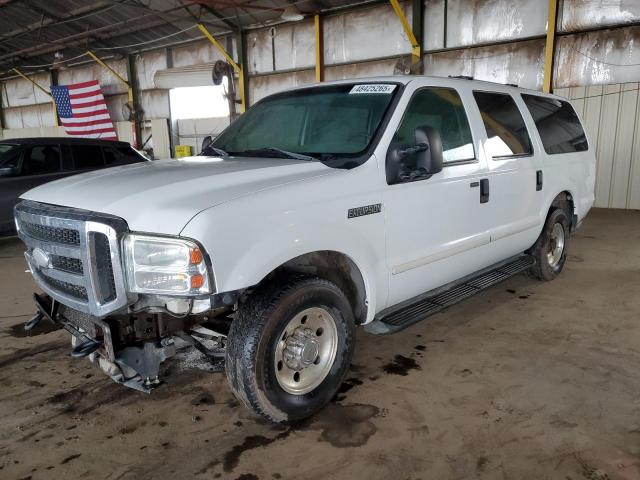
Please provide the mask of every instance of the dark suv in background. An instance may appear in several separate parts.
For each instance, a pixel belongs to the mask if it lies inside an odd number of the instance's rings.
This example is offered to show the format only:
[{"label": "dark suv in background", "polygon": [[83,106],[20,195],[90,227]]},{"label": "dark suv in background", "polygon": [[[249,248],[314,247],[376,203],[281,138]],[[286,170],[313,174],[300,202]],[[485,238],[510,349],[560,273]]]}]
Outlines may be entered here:
[{"label": "dark suv in background", "polygon": [[47,182],[78,173],[104,168],[147,161],[147,159],[133,149],[129,143],[112,141],[58,137],[54,138],[41,138],[9,139],[0,141],[0,234],[9,234],[14,232],[13,208],[22,193]]}]

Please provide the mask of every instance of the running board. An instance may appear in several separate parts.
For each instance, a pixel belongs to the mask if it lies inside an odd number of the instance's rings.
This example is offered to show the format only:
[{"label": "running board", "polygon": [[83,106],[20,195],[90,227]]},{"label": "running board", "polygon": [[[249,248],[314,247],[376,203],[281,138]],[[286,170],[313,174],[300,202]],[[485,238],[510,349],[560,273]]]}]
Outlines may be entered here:
[{"label": "running board", "polygon": [[529,255],[521,255],[479,271],[466,277],[413,298],[379,313],[371,323],[365,326],[366,331],[376,334],[388,334],[397,332],[478,293],[530,268],[535,264],[535,260]]}]

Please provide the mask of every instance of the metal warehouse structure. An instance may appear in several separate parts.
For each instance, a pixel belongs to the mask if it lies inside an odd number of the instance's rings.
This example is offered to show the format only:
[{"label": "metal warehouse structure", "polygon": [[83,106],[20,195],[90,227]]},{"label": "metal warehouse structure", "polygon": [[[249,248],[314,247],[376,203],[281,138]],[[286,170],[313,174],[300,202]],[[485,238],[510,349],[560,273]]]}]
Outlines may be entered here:
[{"label": "metal warehouse structure", "polygon": [[158,157],[170,156],[172,140],[197,145],[203,135],[220,130],[229,120],[214,119],[170,125],[169,91],[172,87],[209,84],[213,62],[227,60],[234,66],[240,110],[270,93],[293,86],[328,80],[405,72],[435,75],[467,75],[476,78],[554,92],[570,97],[584,118],[599,159],[596,206],[640,209],[640,104],[637,93],[640,76],[640,2],[633,0],[433,0],[352,2],[339,0],[267,0],[249,1],[111,0],[88,3],[75,0],[0,0],[1,130],[4,137],[61,134],[48,92],[51,85],[99,79],[121,139],[149,139]]}]

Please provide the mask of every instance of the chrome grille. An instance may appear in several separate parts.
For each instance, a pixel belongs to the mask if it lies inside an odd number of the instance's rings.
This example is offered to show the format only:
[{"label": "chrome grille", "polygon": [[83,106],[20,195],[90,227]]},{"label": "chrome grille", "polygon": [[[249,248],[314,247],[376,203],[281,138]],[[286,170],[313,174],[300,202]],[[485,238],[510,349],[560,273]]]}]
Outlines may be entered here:
[{"label": "chrome grille", "polygon": [[74,258],[56,255],[51,255],[51,264],[53,268],[60,270],[81,275],[84,273],[82,261],[81,259]]},{"label": "chrome grille", "polygon": [[16,206],[15,213],[19,236],[27,246],[26,259],[35,280],[44,291],[66,306],[97,317],[103,317],[125,306],[136,299],[126,293],[120,255],[119,240],[127,230],[126,223],[120,218],[85,211],[26,201]]},{"label": "chrome grille", "polygon": [[31,223],[26,223],[21,227],[32,238],[44,241],[73,245],[80,245],[80,236],[78,231],[73,229],[53,227]]}]

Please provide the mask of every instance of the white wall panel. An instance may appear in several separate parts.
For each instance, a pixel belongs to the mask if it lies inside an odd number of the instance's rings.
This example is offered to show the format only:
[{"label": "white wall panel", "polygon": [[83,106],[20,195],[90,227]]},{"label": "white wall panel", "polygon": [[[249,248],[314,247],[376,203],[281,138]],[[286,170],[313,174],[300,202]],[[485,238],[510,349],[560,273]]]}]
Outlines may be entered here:
[{"label": "white wall panel", "polygon": [[445,0],[424,0],[424,11],[423,50],[429,50],[444,48],[444,14]]},{"label": "white wall panel", "polygon": [[595,26],[616,25],[627,23],[636,22],[640,20],[640,2],[637,0],[564,0],[561,20],[560,29],[564,31],[573,31],[581,29],[587,29]]},{"label": "white wall panel", "polygon": [[122,94],[118,95],[113,95],[105,96],[105,102],[110,115],[112,121],[114,122],[127,120],[123,114],[123,109],[128,100],[127,94]]},{"label": "white wall panel", "polygon": [[358,64],[344,65],[329,67],[325,68],[325,78],[327,81],[334,80],[338,80],[352,78],[365,78],[369,77],[393,75],[395,65],[397,61],[395,58],[386,60],[362,63]]},{"label": "white wall panel", "polygon": [[163,48],[163,50],[147,52],[135,56],[135,62],[139,88],[141,90],[147,90],[155,88],[154,83],[154,76],[157,71],[167,69],[167,53]]},{"label": "white wall panel", "polygon": [[557,41],[554,80],[555,87],[567,87],[589,85],[602,85],[626,83],[638,81],[640,77],[640,26],[635,26],[609,30],[597,31],[558,37]]},{"label": "white wall panel", "polygon": [[249,86],[251,103],[253,104],[262,98],[270,94],[297,86],[300,86],[315,83],[315,74],[314,70],[310,70],[300,72],[277,74],[255,77],[250,79]]},{"label": "white wall panel", "polygon": [[165,118],[166,119],[170,118],[170,112],[169,95],[168,90],[151,90],[140,92],[140,103],[143,110],[145,119]]},{"label": "white wall panel", "polygon": [[[196,65],[207,63],[214,63],[218,60],[224,60],[222,53],[207,40],[205,40],[178,47],[171,48],[171,52],[174,68],[180,67]],[[218,37],[217,39],[224,47],[226,44],[226,37]]]},{"label": "white wall panel", "polygon": [[[21,78],[15,78],[3,82],[2,95],[2,104],[5,108],[10,107],[23,106],[50,102],[50,97],[30,82]],[[45,72],[28,76],[46,90],[50,92],[50,74]]]},{"label": "white wall panel", "polygon": [[628,195],[629,177],[631,168],[634,134],[636,126],[636,115],[638,95],[638,89],[621,92],[620,99],[614,156],[610,196],[609,197],[609,206],[613,208],[626,208]]},{"label": "white wall panel", "polygon": [[448,7],[447,47],[455,47],[468,45],[529,37],[546,33],[546,25],[548,13],[548,1],[539,0],[526,2],[521,0],[448,0]]},{"label": "white wall panel", "polygon": [[273,36],[275,32],[269,28],[255,30],[248,33],[246,39],[246,47],[249,70],[251,74],[270,72],[274,71],[274,50],[273,46],[274,42]]},{"label": "white wall panel", "polygon": [[427,74],[440,76],[457,75],[464,75],[471,76],[477,79],[501,83],[511,83],[526,88],[541,90],[543,78],[544,52],[544,40],[534,40],[525,42],[488,47],[482,47],[463,50],[428,54],[424,56],[424,67]]},{"label": "white wall panel", "polygon": [[597,159],[596,196],[596,206],[607,208],[627,208],[640,209],[640,103],[638,83],[578,87],[561,90],[555,93],[568,93],[570,100],[584,120],[584,124],[590,140],[590,148],[595,148]]},{"label": "white wall panel", "polygon": [[314,23],[311,21],[307,21],[274,27],[275,31],[274,39],[275,53],[275,64],[276,70],[284,70],[298,68],[311,67],[315,67],[315,38]]},{"label": "white wall panel", "polygon": [[609,202],[615,145],[616,131],[618,120],[619,94],[613,93],[603,96],[599,130],[598,147],[596,153],[598,160],[596,177],[595,196],[595,207],[609,207]]},{"label": "white wall panel", "polygon": [[[58,85],[66,85],[94,80],[98,80],[102,88],[103,94],[109,95],[127,92],[127,87],[109,71],[95,62],[82,66],[60,70],[58,76]],[[124,58],[120,60],[107,60],[104,62],[125,79],[127,79],[127,62]]]},{"label": "white wall panel", "polygon": [[4,110],[5,128],[11,129],[52,127],[55,126],[55,122],[52,102],[47,103],[22,107],[17,107]]},{"label": "white wall panel", "polygon": [[[327,17],[323,22],[324,34],[324,59],[326,65],[411,53],[411,47],[399,21],[390,5],[386,4],[378,7]],[[411,7],[406,3],[401,3],[402,7],[409,22],[411,23]]]}]

